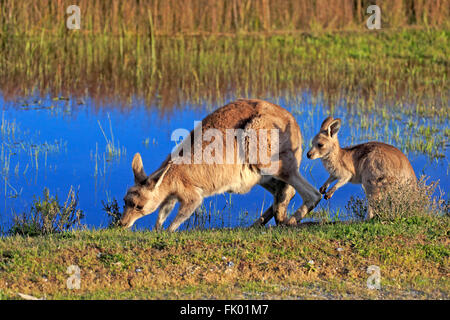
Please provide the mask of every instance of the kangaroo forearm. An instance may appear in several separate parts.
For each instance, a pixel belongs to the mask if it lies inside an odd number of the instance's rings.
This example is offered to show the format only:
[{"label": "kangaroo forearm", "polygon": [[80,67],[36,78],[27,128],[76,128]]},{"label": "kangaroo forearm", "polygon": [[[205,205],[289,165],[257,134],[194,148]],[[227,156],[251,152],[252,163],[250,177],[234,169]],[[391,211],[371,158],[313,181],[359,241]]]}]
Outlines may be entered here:
[{"label": "kangaroo forearm", "polygon": [[336,180],[337,179],[333,176],[329,176],[329,177],[326,181],[322,186],[319,191],[320,193],[324,194],[332,182]]},{"label": "kangaroo forearm", "polygon": [[350,178],[346,178],[344,179],[338,180],[338,182],[334,185],[332,189],[335,191],[340,188],[346,184],[350,181]]},{"label": "kangaroo forearm", "polygon": [[346,177],[348,178],[338,180],[338,181],[325,195],[325,199],[327,200],[331,198],[332,196],[336,191],[338,189],[350,181],[351,177]]}]

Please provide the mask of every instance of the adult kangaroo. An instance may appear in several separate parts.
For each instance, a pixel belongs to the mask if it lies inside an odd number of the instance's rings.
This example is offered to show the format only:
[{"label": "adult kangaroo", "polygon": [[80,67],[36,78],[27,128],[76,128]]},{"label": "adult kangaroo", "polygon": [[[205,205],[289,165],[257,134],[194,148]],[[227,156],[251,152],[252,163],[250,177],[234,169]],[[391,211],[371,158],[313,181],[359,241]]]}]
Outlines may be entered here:
[{"label": "adult kangaroo", "polygon": [[[235,193],[248,193],[257,183],[268,190],[274,197],[273,205],[267,210],[255,224],[264,225],[274,216],[277,224],[295,225],[321,201],[321,194],[300,175],[299,170],[302,154],[302,136],[296,120],[288,111],[277,105],[265,101],[253,99],[239,99],[216,110],[205,118],[166,159],[154,173],[149,176],[145,174],[141,154],[135,154],[132,165],[136,185],[131,187],[124,198],[125,205],[120,224],[124,227],[131,227],[137,219],[153,212],[160,207],[155,229],[159,230],[177,202],[180,202],[179,212],[167,230],[175,231],[200,205],[205,197],[226,192]],[[304,202],[291,218],[287,219],[287,207],[296,190]]]}]

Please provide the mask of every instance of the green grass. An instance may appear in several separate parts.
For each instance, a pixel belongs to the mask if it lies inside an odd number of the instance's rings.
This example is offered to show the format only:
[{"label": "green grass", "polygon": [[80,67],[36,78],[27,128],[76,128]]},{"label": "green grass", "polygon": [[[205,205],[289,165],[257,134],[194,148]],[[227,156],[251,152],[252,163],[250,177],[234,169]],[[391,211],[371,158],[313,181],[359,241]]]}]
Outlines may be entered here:
[{"label": "green grass", "polygon": [[[198,230],[173,233],[144,231],[135,232],[117,229],[77,231],[30,238],[17,236],[0,239],[0,298],[16,299],[20,293],[51,299],[171,299],[249,298],[284,299],[294,298],[347,299],[396,299],[407,298],[430,299],[448,299],[450,284],[448,279],[449,265],[449,217],[408,217],[389,222],[374,221],[348,224],[344,223],[305,226],[298,228],[275,228]],[[367,269],[371,264],[381,268],[381,290],[371,290],[366,287]],[[81,288],[77,290],[66,289],[67,269],[71,264],[81,268]]]}]

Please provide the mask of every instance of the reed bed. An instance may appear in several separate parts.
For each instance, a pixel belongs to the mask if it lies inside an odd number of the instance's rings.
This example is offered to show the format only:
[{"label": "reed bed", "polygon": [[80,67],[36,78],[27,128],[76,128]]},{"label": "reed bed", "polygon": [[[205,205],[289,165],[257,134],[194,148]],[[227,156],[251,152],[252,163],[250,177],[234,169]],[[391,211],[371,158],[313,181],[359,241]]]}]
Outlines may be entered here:
[{"label": "reed bed", "polygon": [[[415,25],[449,27],[450,0],[336,0],[332,1],[326,0],[220,0],[216,1],[202,0],[156,0],[140,1],[136,0],[124,1],[117,0],[107,1],[79,0],[75,3],[81,8],[82,30],[87,33],[120,35],[135,34],[148,35],[152,30],[160,35],[211,33],[262,32],[306,30],[319,30],[354,29],[364,26],[368,17],[366,10],[369,5],[376,4],[382,9],[382,24],[385,28]],[[67,17],[66,8],[74,3],[69,0],[37,0],[32,2],[8,0],[1,0],[0,19],[3,31],[14,34],[28,34],[39,35],[43,32],[59,35],[67,34],[65,23]]]}]

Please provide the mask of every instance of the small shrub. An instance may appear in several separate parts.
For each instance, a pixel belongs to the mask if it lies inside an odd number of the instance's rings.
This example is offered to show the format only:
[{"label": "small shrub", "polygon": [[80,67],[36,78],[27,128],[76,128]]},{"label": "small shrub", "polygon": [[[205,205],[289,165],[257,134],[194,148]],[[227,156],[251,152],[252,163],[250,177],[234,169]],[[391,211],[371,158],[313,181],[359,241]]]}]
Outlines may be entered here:
[{"label": "small shrub", "polygon": [[365,217],[367,213],[368,206],[367,201],[365,198],[355,197],[351,196],[350,199],[345,207],[347,211],[349,214],[350,219],[355,220],[364,220]]},{"label": "small shrub", "polygon": [[64,205],[60,204],[57,196],[51,196],[49,189],[45,188],[43,194],[43,198],[38,198],[33,201],[33,205],[28,213],[24,212],[14,217],[12,226],[8,233],[13,235],[34,236],[58,233],[69,230],[76,226],[81,227],[81,221],[84,217],[82,210],[78,209],[78,194],[71,187]]},{"label": "small shrub", "polygon": [[384,193],[381,198],[368,201],[365,199],[351,197],[345,208],[350,212],[351,216],[357,219],[363,219],[366,215],[369,203],[373,210],[374,217],[384,221],[390,221],[417,216],[423,216],[427,215],[440,216],[448,215],[449,209],[449,201],[444,200],[444,195],[440,190],[438,195],[434,195],[438,187],[438,182],[434,181],[427,183],[428,178],[424,176],[417,182],[417,187],[413,187],[409,185],[395,185],[389,188],[389,191]]},{"label": "small shrub", "polygon": [[111,228],[118,227],[122,214],[119,209],[119,205],[116,199],[109,200],[109,198],[106,202],[102,200],[103,210],[107,214],[108,218],[108,227]]}]

